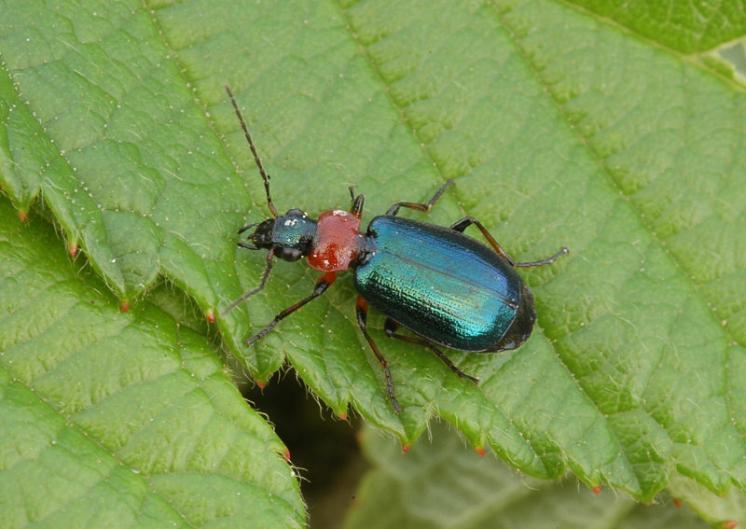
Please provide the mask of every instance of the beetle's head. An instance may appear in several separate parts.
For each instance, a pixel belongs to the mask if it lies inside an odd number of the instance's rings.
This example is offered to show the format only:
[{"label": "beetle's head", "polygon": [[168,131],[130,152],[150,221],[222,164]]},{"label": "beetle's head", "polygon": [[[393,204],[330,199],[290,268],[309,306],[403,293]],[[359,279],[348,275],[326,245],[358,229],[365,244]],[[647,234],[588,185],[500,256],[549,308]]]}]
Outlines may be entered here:
[{"label": "beetle's head", "polygon": [[252,249],[266,249],[272,251],[275,256],[287,261],[296,261],[310,252],[316,232],[316,221],[308,217],[306,213],[299,209],[290,209],[287,213],[276,218],[271,218],[245,228],[244,232],[254,228],[247,237],[248,244],[244,243],[244,247]]}]

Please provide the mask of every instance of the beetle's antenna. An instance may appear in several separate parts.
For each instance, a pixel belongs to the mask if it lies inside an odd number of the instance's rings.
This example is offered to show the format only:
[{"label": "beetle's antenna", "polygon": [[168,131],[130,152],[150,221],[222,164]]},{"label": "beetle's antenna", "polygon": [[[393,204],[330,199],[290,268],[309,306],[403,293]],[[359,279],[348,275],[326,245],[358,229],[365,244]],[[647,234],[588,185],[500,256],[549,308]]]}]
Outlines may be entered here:
[{"label": "beetle's antenna", "polygon": [[267,199],[268,207],[272,216],[276,218],[278,214],[270,194],[270,177],[265,170],[247,126],[236,101],[230,87],[226,85],[225,89],[229,97],[236,114],[238,118],[246,139],[248,143],[256,164],[263,179]]}]

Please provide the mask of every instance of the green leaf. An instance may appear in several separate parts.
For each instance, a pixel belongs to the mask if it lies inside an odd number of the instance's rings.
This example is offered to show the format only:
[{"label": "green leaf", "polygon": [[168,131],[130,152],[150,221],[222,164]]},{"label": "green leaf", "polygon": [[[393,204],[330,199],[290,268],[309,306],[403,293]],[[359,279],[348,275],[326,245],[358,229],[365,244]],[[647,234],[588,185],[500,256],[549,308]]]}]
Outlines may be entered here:
[{"label": "green leaf", "polygon": [[696,2],[681,2],[674,0],[661,0],[655,1],[633,0],[622,3],[605,0],[566,0],[571,4],[575,4],[600,16],[612,19],[645,38],[684,53],[689,53],[708,50],[726,41],[743,36],[746,32],[746,3],[742,0],[721,1],[717,0],[703,0]]},{"label": "green leaf", "polygon": [[628,498],[605,490],[597,495],[579,486],[575,480],[567,479],[559,483],[519,478],[505,465],[491,457],[481,458],[465,447],[459,437],[439,424],[434,426],[431,441],[422,440],[406,455],[390,440],[370,430],[365,431],[363,446],[374,467],[365,477],[356,494],[355,502],[344,524],[345,529],[384,529],[405,527],[411,529],[495,529],[519,527],[527,529],[551,527],[593,529],[704,529],[708,526],[686,509],[675,509],[670,499],[654,506],[638,505]]},{"label": "green leaf", "polygon": [[[608,19],[558,0],[502,0],[490,3],[430,2],[297,2],[237,6],[232,2],[159,2],[148,9],[138,2],[39,5],[35,2],[6,2],[0,24],[0,102],[0,180],[16,205],[25,209],[39,191],[70,242],[80,242],[93,266],[120,296],[134,296],[155,284],[159,272],[195,299],[202,311],[215,311],[258,282],[265,257],[234,250],[237,226],[267,216],[261,183],[222,86],[233,86],[270,172],[278,208],[302,207],[312,213],[349,204],[347,184],[366,194],[367,220],[396,200],[425,200],[448,177],[457,181],[428,219],[446,226],[467,213],[481,219],[514,257],[540,258],[567,244],[573,255],[553,267],[524,272],[537,300],[538,323],[531,340],[517,352],[488,355],[451,354],[462,368],[483,380],[478,388],[457,378],[426,351],[376,337],[389,360],[404,414],[395,415],[386,399],[380,370],[356,328],[350,281],[341,281],[324,297],[287,320],[257,348],[242,350],[241,342],[278,312],[311,291],[316,274],[299,264],[278,263],[269,287],[244,307],[217,320],[229,350],[244,360],[255,377],[265,382],[287,358],[307,385],[341,416],[350,404],[369,421],[398,435],[404,444],[419,438],[434,413],[457,425],[475,446],[489,446],[521,471],[540,477],[558,477],[570,469],[587,485],[605,484],[649,500],[675,475],[686,475],[720,494],[733,484],[746,489],[746,400],[738,382],[746,377],[746,215],[746,149],[742,148],[746,100],[741,86],[675,50],[638,38]],[[725,41],[738,16],[725,28],[714,15],[707,33]],[[670,24],[659,31],[677,39]]]},{"label": "green leaf", "polygon": [[304,508],[293,472],[282,459],[284,447],[265,420],[246,405],[208,342],[149,303],[142,303],[131,314],[121,314],[103,285],[93,276],[70,263],[49,226],[36,220],[22,227],[6,200],[0,200],[0,509],[3,528],[38,527],[185,527],[303,527]]}]

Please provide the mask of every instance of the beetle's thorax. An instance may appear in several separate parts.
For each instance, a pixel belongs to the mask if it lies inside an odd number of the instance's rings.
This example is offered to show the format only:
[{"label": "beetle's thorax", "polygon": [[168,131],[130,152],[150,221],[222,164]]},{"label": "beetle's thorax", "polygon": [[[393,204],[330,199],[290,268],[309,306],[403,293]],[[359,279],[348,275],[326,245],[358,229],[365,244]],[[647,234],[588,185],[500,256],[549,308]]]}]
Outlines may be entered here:
[{"label": "beetle's thorax", "polygon": [[359,231],[360,219],[353,214],[343,210],[336,209],[322,212],[317,221],[317,227],[312,249],[307,257],[308,264],[313,268],[325,272],[342,272],[355,265],[359,256],[365,245],[365,240]]}]

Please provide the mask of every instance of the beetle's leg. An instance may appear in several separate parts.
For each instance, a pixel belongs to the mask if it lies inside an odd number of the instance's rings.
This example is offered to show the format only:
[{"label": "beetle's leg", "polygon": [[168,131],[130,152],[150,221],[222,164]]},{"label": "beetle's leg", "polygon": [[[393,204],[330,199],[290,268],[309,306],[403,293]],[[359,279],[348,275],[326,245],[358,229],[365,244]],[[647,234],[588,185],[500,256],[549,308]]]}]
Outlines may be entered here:
[{"label": "beetle's leg", "polygon": [[367,319],[368,303],[362,296],[358,296],[356,303],[356,312],[358,324],[365,337],[383,370],[385,381],[387,394],[391,402],[393,408],[397,414],[401,413],[401,408],[395,395],[392,377],[388,365],[388,363],[375,342],[367,330]]},{"label": "beetle's leg", "polygon": [[514,261],[494,238],[480,221],[471,216],[466,216],[451,225],[451,229],[460,232],[464,232],[466,228],[472,225],[476,225],[495,252],[506,260],[512,266],[517,265]]},{"label": "beetle's leg", "polygon": [[541,260],[525,262],[520,262],[514,263],[514,266],[519,267],[534,267],[552,264],[558,259],[563,256],[569,254],[569,249],[563,246],[561,249],[551,256]]},{"label": "beetle's leg", "polygon": [[429,201],[425,203],[402,202],[398,202],[394,204],[387,210],[386,215],[395,216],[401,207],[405,207],[422,211],[429,212],[442,195],[450,186],[454,184],[454,179],[449,179],[441,185]]},{"label": "beetle's leg", "polygon": [[298,310],[311,301],[322,295],[336,279],[336,275],[333,271],[325,274],[318,280],[312,293],[306,297],[277,314],[274,319],[257,333],[252,336],[247,340],[246,345],[251,346],[257,341],[263,338],[283,319]]},{"label": "beetle's leg", "polygon": [[432,342],[422,337],[416,336],[403,335],[396,332],[400,324],[391,318],[386,318],[384,325],[384,331],[388,337],[395,338],[410,343],[424,346],[428,348],[452,371],[460,377],[467,379],[475,383],[479,384],[479,379],[462,371]]},{"label": "beetle's leg", "polygon": [[355,195],[355,190],[354,186],[350,186],[349,189],[352,201],[351,212],[355,217],[360,218],[362,214],[365,198],[363,194]]},{"label": "beetle's leg", "polygon": [[258,286],[246,292],[241,296],[229,304],[222,312],[223,315],[228,313],[238,305],[260,291],[265,287],[273,265],[273,253],[271,250],[267,252],[266,261],[266,266],[261,278]]},{"label": "beetle's leg", "polygon": [[510,265],[514,267],[532,267],[546,265],[554,263],[558,258],[569,253],[569,251],[566,247],[562,247],[557,253],[545,259],[527,262],[515,262],[494,238],[480,221],[475,218],[470,216],[466,216],[452,225],[451,229],[461,232],[464,232],[466,228],[473,224],[477,227],[493,249],[502,257],[507,260]]}]

